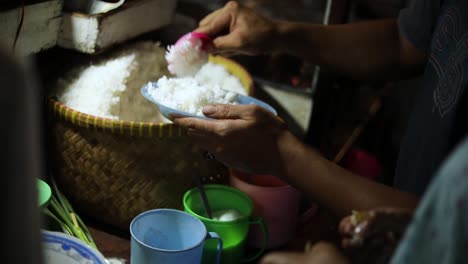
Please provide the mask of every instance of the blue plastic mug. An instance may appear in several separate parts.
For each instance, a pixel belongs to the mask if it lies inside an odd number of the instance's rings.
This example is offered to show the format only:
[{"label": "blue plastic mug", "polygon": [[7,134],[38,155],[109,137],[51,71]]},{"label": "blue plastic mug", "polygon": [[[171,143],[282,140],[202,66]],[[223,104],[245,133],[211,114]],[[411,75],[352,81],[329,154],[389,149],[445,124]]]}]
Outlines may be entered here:
[{"label": "blue plastic mug", "polygon": [[197,218],[185,212],[172,209],[156,209],[144,212],[134,218],[130,224],[131,242],[131,264],[138,264],[160,263],[169,264],[192,263],[201,263],[204,245],[208,239],[216,239],[218,243],[217,248],[216,264],[220,263],[220,258],[222,247],[222,239],[214,232],[208,232],[204,224]]}]

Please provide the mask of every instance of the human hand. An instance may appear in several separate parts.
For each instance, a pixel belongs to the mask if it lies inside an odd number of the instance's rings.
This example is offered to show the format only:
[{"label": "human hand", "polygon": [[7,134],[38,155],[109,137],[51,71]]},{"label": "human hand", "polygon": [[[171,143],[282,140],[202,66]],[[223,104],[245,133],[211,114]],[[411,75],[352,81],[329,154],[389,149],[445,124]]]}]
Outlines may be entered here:
[{"label": "human hand", "polygon": [[213,12],[200,21],[199,27],[193,31],[209,34],[213,38],[214,52],[225,55],[243,54],[250,55],[256,55],[271,52],[274,45],[276,27],[276,23],[251,9],[233,1],[229,1],[224,7]]},{"label": "human hand", "polygon": [[175,117],[173,120],[175,124],[189,129],[189,133],[194,143],[199,145],[214,155],[217,160],[222,162],[229,166],[246,172],[253,173],[277,174],[284,162],[284,155],[286,155],[284,148],[289,147],[294,147],[295,142],[299,142],[287,129],[286,125],[281,119],[262,107],[253,104],[249,105],[218,105],[204,106],[203,111],[205,115],[213,119],[208,120],[204,119],[184,117]]},{"label": "human hand", "polygon": [[342,245],[352,259],[359,263],[387,263],[412,218],[412,211],[407,209],[391,208],[379,208],[375,210],[355,212],[341,221],[339,227],[340,232],[343,236]]},{"label": "human hand", "polygon": [[312,249],[304,253],[286,253],[278,252],[268,254],[260,260],[260,264],[348,264],[349,262],[346,258],[336,247],[331,244],[323,242],[320,242],[313,246]]}]

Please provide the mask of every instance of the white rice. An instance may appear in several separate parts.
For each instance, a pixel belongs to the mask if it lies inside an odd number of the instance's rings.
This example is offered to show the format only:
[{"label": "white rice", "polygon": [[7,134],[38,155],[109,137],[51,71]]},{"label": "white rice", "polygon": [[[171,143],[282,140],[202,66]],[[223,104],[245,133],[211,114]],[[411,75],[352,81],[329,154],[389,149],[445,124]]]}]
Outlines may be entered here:
[{"label": "white rice", "polygon": [[125,46],[121,49],[110,54],[105,54],[93,57],[92,61],[69,72],[62,78],[58,80],[55,91],[56,95],[61,102],[75,110],[88,114],[116,120],[151,122],[169,122],[159,112],[156,106],[143,97],[140,92],[141,87],[149,81],[155,81],[163,76],[168,75],[167,64],[164,58],[165,49],[155,42],[140,42],[135,44]]},{"label": "white rice", "polygon": [[150,82],[148,89],[149,94],[158,102],[166,106],[196,115],[203,116],[202,110],[203,106],[216,103],[225,104],[235,104],[236,102],[237,94],[231,91],[221,89],[219,84],[210,85],[198,83],[195,79],[190,77],[182,78],[171,78],[163,77],[157,81],[157,87],[153,87]]},{"label": "white rice", "polygon": [[170,122],[161,115],[156,106],[141,95],[140,89],[149,82],[157,81],[162,77],[159,91],[164,91],[164,86],[168,85],[173,94],[161,95],[161,102],[171,107],[195,114],[200,115],[200,110],[205,104],[220,103],[234,103],[232,93],[227,93],[226,90],[242,94],[247,94],[238,78],[232,75],[221,65],[209,63],[198,66],[196,74],[183,78],[169,78],[170,75],[165,57],[165,50],[156,42],[140,42],[123,48],[110,54],[95,56],[91,62],[70,72],[58,81],[56,87],[56,95],[61,102],[75,110],[91,115],[118,120],[149,122]]},{"label": "white rice", "polygon": [[[109,108],[120,103],[120,98],[117,94],[124,91],[126,87],[124,83],[125,79],[129,76],[131,70],[134,66],[135,55],[131,54],[125,56],[119,57],[99,65],[92,65],[84,69],[77,78],[70,82],[63,79],[59,81],[61,86],[66,86],[66,89],[59,95],[59,99],[69,107],[84,113],[96,115],[102,117],[113,119],[118,119],[117,115],[110,113]],[[119,74],[109,74],[111,73],[121,73]]]},{"label": "white rice", "polygon": [[209,63],[204,64],[194,77],[199,83],[209,85],[219,85],[222,89],[232,91],[241,94],[246,95],[246,91],[238,78],[227,71],[226,68],[218,64],[211,63],[207,62]]},{"label": "white rice", "polygon": [[171,73],[178,77],[182,77],[193,76],[204,64],[208,62],[208,53],[202,50],[202,42],[200,39],[187,37],[187,38],[181,40],[174,45],[168,46],[168,50],[165,57],[168,63],[168,68]]},{"label": "white rice", "polygon": [[150,82],[148,89],[149,94],[159,103],[168,107],[203,117],[202,109],[205,105],[212,104],[237,104],[237,94],[246,94],[245,90],[237,77],[232,76],[224,67],[211,63],[205,63],[194,77],[172,78],[164,77],[158,80],[157,87],[153,87]]}]

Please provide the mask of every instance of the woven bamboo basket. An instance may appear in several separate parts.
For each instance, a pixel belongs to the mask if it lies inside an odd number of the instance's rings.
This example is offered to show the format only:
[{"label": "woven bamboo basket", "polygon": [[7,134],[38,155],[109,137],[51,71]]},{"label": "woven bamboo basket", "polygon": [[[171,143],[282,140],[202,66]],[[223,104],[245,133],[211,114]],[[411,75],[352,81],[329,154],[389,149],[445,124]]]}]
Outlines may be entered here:
[{"label": "woven bamboo basket", "polygon": [[[49,107],[52,118],[51,127],[53,140],[54,174],[61,189],[80,213],[106,224],[128,230],[128,225],[135,216],[144,211],[156,208],[171,208],[182,209],[182,198],[185,191],[194,187],[194,175],[199,174],[206,183],[228,183],[228,169],[217,161],[204,158],[203,151],[191,143],[185,130],[170,123],[149,123],[113,120],[85,114],[71,109],[55,99],[49,98]],[[217,56],[209,58],[213,62],[223,65],[230,73],[237,76],[249,94],[253,94],[253,82],[250,76],[242,66],[226,58]]]}]

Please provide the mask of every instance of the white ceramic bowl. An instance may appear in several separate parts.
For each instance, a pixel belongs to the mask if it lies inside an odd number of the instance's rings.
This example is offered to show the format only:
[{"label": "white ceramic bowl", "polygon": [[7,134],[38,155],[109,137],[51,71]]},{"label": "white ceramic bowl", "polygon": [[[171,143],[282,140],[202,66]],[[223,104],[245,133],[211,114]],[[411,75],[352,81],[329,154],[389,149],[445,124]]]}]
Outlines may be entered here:
[{"label": "white ceramic bowl", "polygon": [[44,262],[46,264],[81,264],[85,263],[94,264],[106,264],[108,263],[102,254],[97,250],[89,246],[79,239],[64,233],[47,231],[42,230],[42,246]]},{"label": "white ceramic bowl", "polygon": [[[148,100],[157,105],[159,109],[161,114],[167,119],[171,119],[171,114],[176,114],[182,116],[193,117],[205,119],[210,119],[204,116],[200,116],[189,113],[172,108],[160,103],[154,99],[150,93],[149,93],[148,89],[150,85],[154,88],[158,88],[157,82],[153,82],[145,85],[141,88],[141,94]],[[277,115],[277,111],[273,107],[266,103],[253,97],[245,95],[237,94],[237,104],[255,104],[260,106],[266,109],[275,115]]]}]

